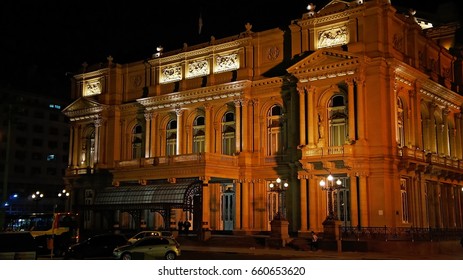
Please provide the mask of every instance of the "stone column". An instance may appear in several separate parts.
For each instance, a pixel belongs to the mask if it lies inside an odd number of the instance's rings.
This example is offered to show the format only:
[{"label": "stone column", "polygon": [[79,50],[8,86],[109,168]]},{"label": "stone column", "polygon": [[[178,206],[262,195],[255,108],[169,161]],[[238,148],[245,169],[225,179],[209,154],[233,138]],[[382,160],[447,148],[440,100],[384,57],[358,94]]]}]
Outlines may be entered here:
[{"label": "stone column", "polygon": [[351,226],[355,226],[359,225],[359,221],[358,216],[359,212],[358,199],[358,185],[357,178],[355,174],[351,174],[350,179],[350,207],[351,209],[350,214]]},{"label": "stone column", "polygon": [[145,120],[145,158],[149,158],[152,157],[151,152],[151,147],[152,143],[151,138],[151,132],[152,134],[151,125],[152,113],[149,112],[144,114]]},{"label": "stone column", "polygon": [[240,99],[236,99],[234,100],[235,108],[235,142],[236,146],[235,150],[238,154],[241,150],[241,124],[242,126],[241,112],[242,100]]},{"label": "stone column", "polygon": [[355,117],[355,102],[354,89],[354,85],[353,80],[349,79],[345,81],[348,86],[348,126],[349,140],[356,140],[356,136]]},{"label": "stone column", "polygon": [[214,137],[212,125],[213,122],[212,117],[213,113],[212,115],[213,108],[210,104],[206,103],[204,104],[205,114],[205,152],[209,154],[212,150],[212,146],[214,142]]},{"label": "stone column", "polygon": [[202,224],[201,229],[202,227],[203,232],[210,229],[210,210],[211,206],[210,191],[212,184],[209,184],[209,180],[208,178],[203,180],[202,191]]},{"label": "stone column", "polygon": [[250,185],[247,181],[243,181],[242,186],[242,194],[241,192],[242,200],[242,229],[246,231],[247,230],[249,229],[249,203],[250,205],[249,196],[249,191]]},{"label": "stone column", "polygon": [[183,140],[184,135],[183,116],[183,110],[180,108],[176,108],[175,110],[177,117],[177,129],[176,148],[176,155],[178,155],[182,154],[183,150],[183,148],[182,146],[184,141]]},{"label": "stone column", "polygon": [[242,211],[242,191],[241,193],[242,186],[241,182],[237,180],[236,179],[234,183],[235,187],[235,212],[235,229],[242,229],[242,223],[241,219]]},{"label": "stone column", "polygon": [[451,133],[449,130],[448,119],[449,113],[450,115],[450,110],[447,108],[446,107],[443,111],[443,136],[443,144],[442,142],[443,149],[442,151],[444,155],[452,156],[451,153],[451,145],[450,140],[451,142],[452,138],[449,138]]},{"label": "stone column", "polygon": [[[242,113],[240,123],[241,130],[240,135],[240,139],[241,145],[240,150],[237,150],[237,152],[241,152],[243,151],[248,152],[249,150],[249,141],[251,141],[253,137],[248,137],[249,135],[249,124],[250,126],[249,118],[250,100],[246,99],[242,101]],[[237,147],[238,149],[238,144]]]},{"label": "stone column", "polygon": [[304,233],[308,232],[307,213],[307,200],[308,196],[307,189],[307,179],[304,177],[299,179],[300,181],[300,225],[301,223],[300,229],[300,233]]},{"label": "stone column", "polygon": [[365,175],[360,175],[359,185],[360,199],[359,203],[360,209],[360,224],[362,227],[366,227],[370,226],[369,217],[369,210],[368,193],[368,189],[367,176]]},{"label": "stone column", "polygon": [[321,226],[319,219],[317,219],[319,211],[319,206],[317,202],[317,197],[319,193],[317,191],[318,186],[317,183],[316,177],[312,176],[309,179],[308,190],[308,194],[309,198],[308,203],[309,203],[308,207],[309,217],[309,230],[317,231],[318,227]]},{"label": "stone column", "polygon": [[463,150],[462,152],[463,142],[462,140],[463,136],[463,124],[462,120],[463,118],[463,114],[461,113],[456,113],[455,116],[455,126],[456,130],[455,135],[455,143],[456,141],[455,150],[455,156],[460,159],[463,158]]},{"label": "stone column", "polygon": [[358,138],[362,140],[366,140],[366,129],[365,125],[366,121],[365,114],[365,97],[364,86],[365,82],[364,78],[360,78],[356,80],[357,88],[357,114],[358,134]]},{"label": "stone column", "polygon": [[95,132],[94,147],[93,164],[92,168],[93,167],[98,163],[99,159],[101,137],[100,132],[103,121],[100,117],[99,117],[94,120]]},{"label": "stone column", "polygon": [[306,123],[306,113],[307,113],[305,109],[305,91],[304,87],[298,87],[299,99],[299,113],[300,111],[299,118],[299,124],[300,136],[299,145],[305,145],[307,144],[306,133],[306,128],[307,124]]},{"label": "stone column", "polygon": [[307,130],[308,143],[309,147],[314,148],[316,145],[316,141],[318,141],[318,127],[316,124],[317,119],[315,113],[315,101],[314,101],[316,93],[316,88],[312,86],[311,86],[307,89],[306,87],[307,93],[307,105],[308,113],[306,117],[307,119],[306,123],[309,124],[306,126],[308,131]]}]

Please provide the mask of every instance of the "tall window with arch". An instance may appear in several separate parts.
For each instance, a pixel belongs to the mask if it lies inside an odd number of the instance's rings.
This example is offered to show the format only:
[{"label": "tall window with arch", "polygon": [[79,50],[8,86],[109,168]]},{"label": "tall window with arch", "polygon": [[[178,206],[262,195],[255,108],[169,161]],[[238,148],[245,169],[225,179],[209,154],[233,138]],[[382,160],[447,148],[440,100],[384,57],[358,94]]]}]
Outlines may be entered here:
[{"label": "tall window with arch", "polygon": [[132,159],[137,159],[142,157],[143,156],[142,152],[143,150],[142,146],[143,144],[142,126],[138,124],[133,127],[132,132]]},{"label": "tall window with arch", "polygon": [[205,151],[205,120],[204,116],[199,116],[195,118],[193,125],[193,153],[201,153]]},{"label": "tall window with arch", "polygon": [[95,141],[95,130],[94,128],[90,128],[84,133],[84,138],[83,136],[82,140],[81,161],[80,164],[82,167],[93,167],[94,163]]},{"label": "tall window with arch", "polygon": [[177,121],[175,120],[170,120],[167,125],[166,130],[166,155],[169,156],[176,155],[177,137]]},{"label": "tall window with arch", "polygon": [[404,147],[405,145],[405,136],[404,119],[405,121],[404,114],[404,108],[403,103],[400,97],[397,97],[397,139],[399,147]]},{"label": "tall window with arch", "polygon": [[330,132],[329,139],[329,146],[340,146],[344,145],[348,137],[348,120],[347,105],[347,101],[346,97],[342,94],[336,94],[330,99],[328,111],[329,115],[329,128]]},{"label": "tall window with arch", "polygon": [[232,155],[234,154],[236,150],[235,141],[236,141],[235,134],[235,128],[236,130],[235,121],[235,114],[232,112],[226,112],[222,119],[222,154],[228,155]]},{"label": "tall window with arch", "polygon": [[272,155],[276,155],[282,152],[283,148],[283,137],[284,133],[283,132],[284,128],[283,123],[283,111],[281,106],[277,105],[274,105],[268,110],[267,115],[267,155],[271,156]]}]

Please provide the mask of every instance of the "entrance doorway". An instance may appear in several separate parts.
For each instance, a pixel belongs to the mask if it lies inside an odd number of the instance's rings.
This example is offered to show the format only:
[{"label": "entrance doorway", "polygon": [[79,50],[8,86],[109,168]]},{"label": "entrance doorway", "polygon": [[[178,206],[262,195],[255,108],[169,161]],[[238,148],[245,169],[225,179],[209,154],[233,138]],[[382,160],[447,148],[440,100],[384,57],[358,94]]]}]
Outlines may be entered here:
[{"label": "entrance doorway", "polygon": [[233,230],[234,226],[234,207],[235,195],[234,191],[230,188],[228,188],[223,192],[221,201],[222,207],[221,206],[222,214],[223,230]]}]

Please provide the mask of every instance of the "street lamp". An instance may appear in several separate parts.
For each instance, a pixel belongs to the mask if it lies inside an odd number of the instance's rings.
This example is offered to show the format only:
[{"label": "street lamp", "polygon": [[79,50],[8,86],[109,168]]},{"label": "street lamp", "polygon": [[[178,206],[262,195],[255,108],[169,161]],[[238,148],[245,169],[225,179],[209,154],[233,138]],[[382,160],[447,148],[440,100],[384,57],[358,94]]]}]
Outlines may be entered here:
[{"label": "street lamp", "polygon": [[285,215],[284,198],[284,194],[287,190],[290,185],[286,182],[278,178],[273,182],[269,184],[270,191],[278,194],[278,212],[274,215],[273,219],[270,224],[271,226],[270,242],[270,246],[280,247],[284,247],[290,241],[289,234],[289,223],[286,219]]},{"label": "street lamp", "polygon": [[327,220],[337,220],[337,214],[336,216],[334,212],[333,201],[333,191],[337,189],[342,187],[342,181],[338,178],[334,185],[334,178],[330,173],[327,177],[325,182],[325,179],[322,179],[319,184],[322,190],[328,192],[328,215],[326,219]]},{"label": "street lamp", "polygon": [[278,193],[278,212],[275,214],[274,219],[282,219],[284,220],[286,218],[284,204],[284,191],[285,193],[289,186],[290,185],[286,182],[282,182],[281,178],[277,178],[275,182],[270,183],[269,187],[271,192],[274,192]]},{"label": "street lamp", "polygon": [[32,199],[35,201],[36,207],[36,212],[38,209],[38,204],[39,200],[43,198],[44,196],[44,194],[39,191],[37,191],[31,195]]},{"label": "street lamp", "polygon": [[64,206],[63,209],[64,207],[63,211],[66,211],[67,205],[67,200],[70,196],[70,193],[65,189],[62,190],[62,191],[58,193],[58,197],[62,199],[64,202],[63,201]]},{"label": "street lamp", "polygon": [[70,193],[65,190],[67,189],[63,189],[59,194],[58,192],[58,197],[61,198],[66,198],[70,196]]}]

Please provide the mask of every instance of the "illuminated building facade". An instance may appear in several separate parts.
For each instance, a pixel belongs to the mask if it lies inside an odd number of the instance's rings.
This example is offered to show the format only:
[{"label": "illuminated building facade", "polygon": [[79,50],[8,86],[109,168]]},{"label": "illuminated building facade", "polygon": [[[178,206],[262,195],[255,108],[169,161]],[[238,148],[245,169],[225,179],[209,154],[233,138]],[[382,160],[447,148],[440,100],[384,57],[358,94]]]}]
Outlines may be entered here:
[{"label": "illuminated building facade", "polygon": [[[252,233],[270,231],[271,222],[278,211],[284,211],[291,233],[307,234],[311,231],[323,231],[323,223],[329,212],[327,193],[318,184],[330,174],[340,181],[342,187],[331,192],[335,216],[342,226],[378,227],[462,228],[463,216],[463,133],[461,60],[441,45],[450,38],[430,28],[416,19],[414,13],[401,14],[387,1],[332,1],[317,12],[313,6],[298,19],[292,21],[287,31],[277,28],[254,33],[250,24],[237,36],[220,39],[170,52],[163,52],[162,47],[149,59],[122,65],[116,63],[109,56],[107,63],[96,68],[86,67],[82,73],[74,76],[73,93],[75,101],[63,111],[72,121],[69,166],[66,177],[74,198],[73,207],[84,214],[85,228],[104,229],[117,222],[123,229],[135,229],[145,224],[150,228],[176,228],[178,221],[191,220],[194,228]],[[282,178],[290,187],[283,193],[272,192],[269,185]]]}]

